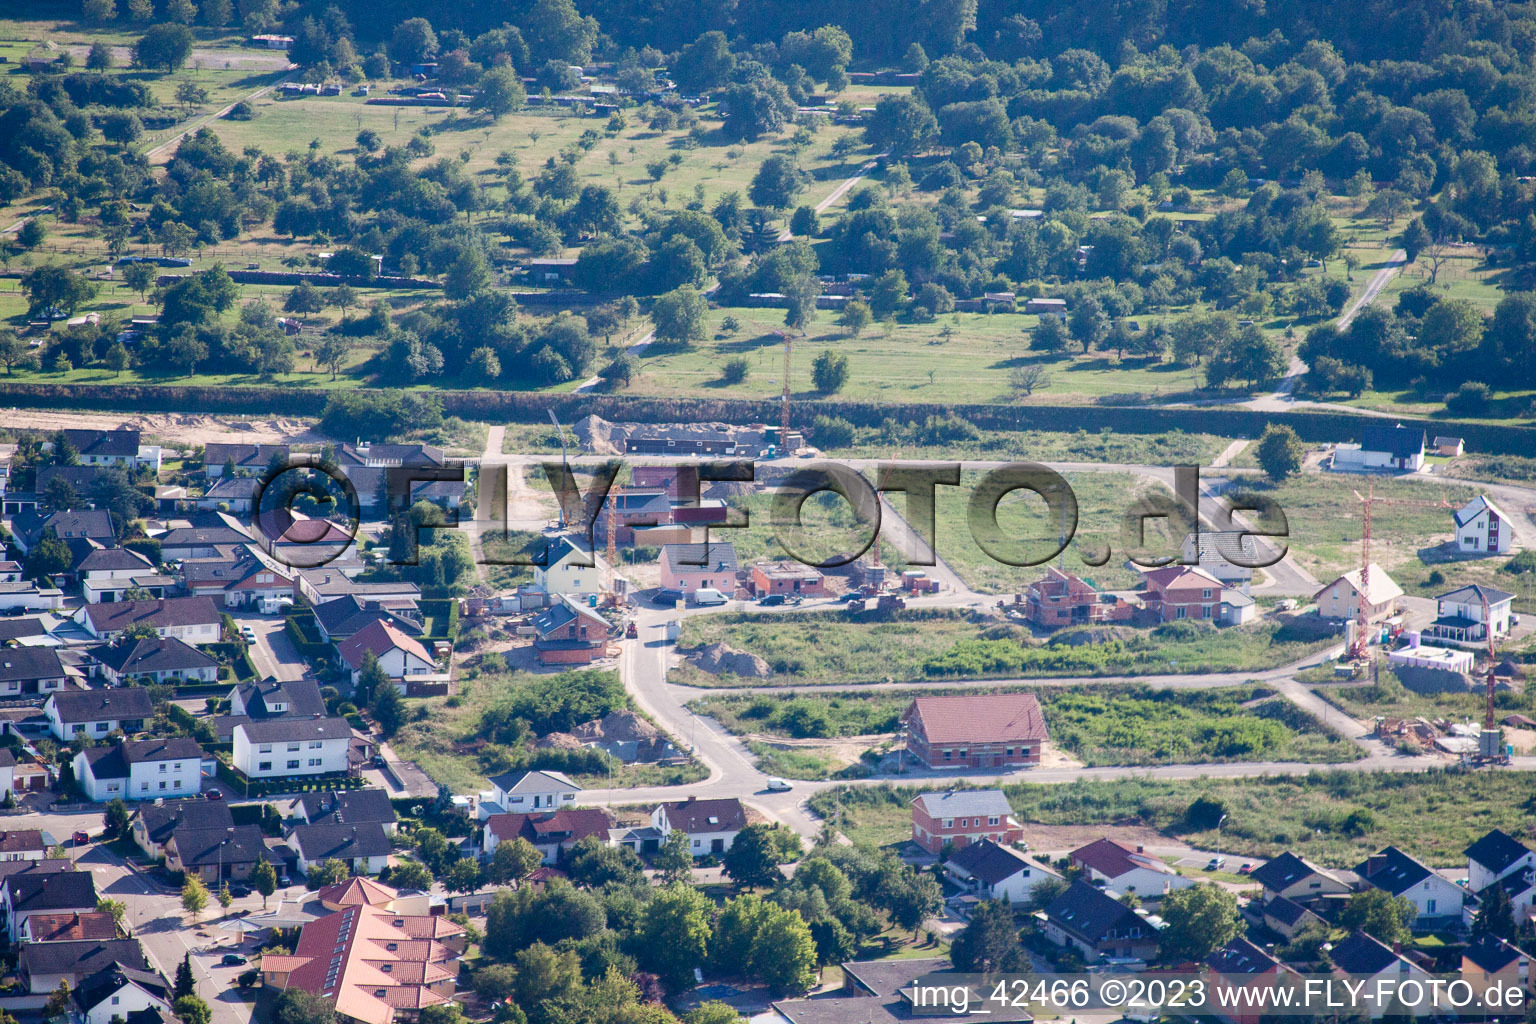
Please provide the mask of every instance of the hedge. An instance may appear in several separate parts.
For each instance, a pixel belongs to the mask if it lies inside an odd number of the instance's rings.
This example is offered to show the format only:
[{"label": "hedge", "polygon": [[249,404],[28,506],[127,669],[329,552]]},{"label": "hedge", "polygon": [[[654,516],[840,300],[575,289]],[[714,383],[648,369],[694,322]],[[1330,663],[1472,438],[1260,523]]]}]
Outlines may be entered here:
[{"label": "hedge", "polygon": [[294,615],[285,615],[285,630],[302,656],[307,659],[329,662],[332,656],[332,646],[321,641],[311,639],[300,620]]},{"label": "hedge", "polygon": [[422,639],[456,641],[459,629],[458,600],[450,598],[443,599],[424,599],[418,602],[422,615],[431,621],[433,628],[429,635]]},{"label": "hedge", "polygon": [[[1536,450],[1536,427],[1507,424],[1471,423],[1452,419],[1401,417],[1394,420],[1323,410],[1260,412],[1237,407],[1176,408],[1126,405],[890,404],[842,400],[792,402],[791,419],[804,425],[816,414],[837,415],[859,426],[876,427],[886,418],[920,423],[930,416],[960,415],[982,429],[1062,431],[1107,429],[1130,434],[1159,434],[1177,430],[1256,438],[1269,423],[1289,424],[1304,441],[1319,443],[1358,439],[1366,423],[1398,422],[1436,434],[1462,436],[1477,453],[1526,454]],[[781,404],[776,400],[650,398],[622,395],[438,390],[445,415],[504,423],[543,423],[551,410],[568,423],[592,413],[610,421],[669,423],[715,421],[740,424],[778,422]],[[120,412],[178,410],[183,412],[315,416],[315,397],[298,389],[228,386],[51,383],[0,381],[0,402],[25,408],[86,409]]]}]

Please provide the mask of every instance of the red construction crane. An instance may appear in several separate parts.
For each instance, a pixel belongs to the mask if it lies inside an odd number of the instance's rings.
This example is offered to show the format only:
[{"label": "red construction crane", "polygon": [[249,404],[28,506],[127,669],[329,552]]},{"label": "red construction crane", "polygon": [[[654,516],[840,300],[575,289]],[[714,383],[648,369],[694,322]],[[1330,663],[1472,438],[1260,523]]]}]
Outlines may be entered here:
[{"label": "red construction crane", "polygon": [[1377,503],[1398,506],[1448,508],[1456,507],[1444,499],[1426,500],[1375,497],[1373,482],[1368,488],[1367,495],[1363,496],[1356,490],[1352,492],[1363,507],[1363,521],[1360,572],[1360,598],[1357,605],[1356,630],[1348,651],[1348,659],[1355,660],[1365,657],[1368,648],[1367,635],[1369,628],[1369,607],[1372,525],[1372,506]]}]

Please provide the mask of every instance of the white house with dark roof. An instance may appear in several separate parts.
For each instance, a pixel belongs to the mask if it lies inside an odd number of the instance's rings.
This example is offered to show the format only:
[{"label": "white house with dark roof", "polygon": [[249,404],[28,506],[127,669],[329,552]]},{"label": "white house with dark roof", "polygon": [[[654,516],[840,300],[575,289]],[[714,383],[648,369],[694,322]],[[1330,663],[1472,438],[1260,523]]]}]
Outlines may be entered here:
[{"label": "white house with dark roof", "polygon": [[562,773],[554,771],[532,770],[505,773],[489,779],[493,789],[478,793],[477,816],[481,821],[494,814],[554,810],[574,805],[576,796],[583,788]]},{"label": "white house with dark roof", "polygon": [[1306,903],[1324,896],[1348,894],[1350,887],[1333,873],[1314,865],[1288,851],[1253,870],[1249,878],[1263,886],[1265,896],[1272,899],[1279,897]]},{"label": "white house with dark roof", "polygon": [[226,464],[232,463],[235,470],[257,476],[263,473],[274,458],[287,459],[292,449],[287,445],[252,444],[238,443],[210,443],[205,445],[203,471],[208,479],[221,479],[225,474]]},{"label": "white house with dark roof", "polygon": [[113,1019],[130,1020],[132,1015],[157,1012],[163,1016],[172,1016],[173,989],[163,976],[153,971],[141,971],[115,964],[80,982],[72,994],[73,1008],[72,1019],[79,1024],[109,1024]]},{"label": "white house with dark roof", "polygon": [[553,597],[563,595],[584,597],[600,593],[603,589],[607,568],[606,562],[595,551],[567,536],[561,536],[548,543],[545,564],[534,566],[534,585]]},{"label": "white house with dark roof", "polygon": [[298,570],[294,584],[299,594],[315,608],[349,596],[363,601],[384,602],[418,602],[422,593],[416,584],[405,581],[358,582],[340,569],[329,565],[316,568]]},{"label": "white house with dark roof", "polygon": [[1397,424],[1392,426],[1372,424],[1363,427],[1361,441],[1357,444],[1340,444],[1335,447],[1333,469],[1357,472],[1379,470],[1406,472],[1417,472],[1424,467],[1426,432],[1421,428],[1412,428]]},{"label": "white house with dark roof", "polygon": [[360,822],[356,823],[329,823],[296,825],[290,832],[287,843],[296,852],[300,871],[307,872],[311,867],[332,859],[342,860],[356,874],[376,874],[386,866],[393,845],[379,822]]},{"label": "white house with dark roof", "polygon": [[206,756],[198,744],[186,736],[123,742],[114,745],[89,747],[74,756],[73,767],[77,783],[84,794],[94,802],[105,802],[113,799],[132,800],[148,800],[166,798],[182,798],[200,793],[202,786],[202,765]]},{"label": "white house with dark roof", "polygon": [[1511,519],[1486,494],[1478,496],[1453,514],[1456,548],[1460,553],[1507,554],[1516,538]]},{"label": "white house with dark roof", "polygon": [[1450,918],[1460,919],[1467,891],[1442,877],[1432,869],[1394,846],[1388,846],[1355,867],[1355,872],[1372,887],[1406,898],[1415,907],[1415,928],[1429,927],[1432,921]]},{"label": "white house with dark roof", "polygon": [[1464,850],[1468,860],[1468,887],[1474,891],[1479,891],[1501,879],[1520,872],[1536,870],[1536,852],[1499,829],[1492,829]]},{"label": "white house with dark roof", "polygon": [[346,772],[349,766],[348,752],[351,740],[351,728],[344,717],[326,718],[281,718],[242,722],[233,728],[232,765],[249,778],[263,778],[322,775]]},{"label": "white house with dark roof", "polygon": [[156,639],[125,640],[93,648],[90,653],[102,677],[114,683],[130,680],[148,680],[156,685],[171,682],[216,682],[219,665],[214,658],[174,637]]},{"label": "white house with dark roof", "polygon": [[944,870],[958,886],[976,893],[984,898],[1005,900],[1016,906],[1030,903],[1037,885],[1049,880],[1060,880],[1060,875],[1030,858],[1021,851],[986,839],[955,851],[945,863]]},{"label": "white house with dark roof", "polygon": [[92,604],[83,607],[75,614],[75,620],[94,636],[101,639],[114,639],[130,627],[142,625],[152,628],[162,637],[173,637],[194,645],[213,643],[220,639],[222,627],[221,615],[213,600],[204,596]]},{"label": "white house with dark roof", "polygon": [[658,830],[663,841],[675,830],[684,832],[689,838],[690,851],[696,858],[725,852],[730,849],[739,833],[747,824],[746,811],[738,798],[702,799],[690,796],[686,800],[660,804],[651,813],[652,826]]},{"label": "white house with dark roof", "polygon": [[56,649],[52,647],[0,647],[0,697],[14,697],[47,694],[63,690],[67,674]]},{"label": "white house with dark roof", "polygon": [[97,740],[115,731],[130,733],[142,731],[145,721],[153,716],[153,703],[146,689],[137,687],[122,688],[83,690],[63,690],[51,693],[44,704],[43,713],[49,719],[51,735],[63,742],[68,742],[78,735]]},{"label": "white house with dark roof", "polygon": [[1437,618],[1423,631],[1423,639],[1455,646],[1482,647],[1486,645],[1489,625],[1496,640],[1508,635],[1512,622],[1512,593],[1476,584],[1470,584],[1440,595],[1436,599]]},{"label": "white house with dark roof", "polygon": [[[1411,978],[1423,981],[1429,977],[1426,973],[1389,947],[1362,931],[1356,930],[1348,937],[1332,945],[1328,952],[1336,974],[1346,975],[1356,982],[1364,981],[1373,992],[1389,986],[1393,987]],[[1372,1003],[1360,1008],[1372,1019],[1383,1017],[1391,1008],[1389,1003]]]},{"label": "white house with dark roof", "polygon": [[34,914],[67,911],[93,912],[97,907],[98,897],[94,882],[94,873],[90,871],[56,870],[45,866],[48,861],[19,864],[19,870],[6,876],[0,888],[0,899],[4,905],[6,926],[13,941],[18,937],[24,922]]},{"label": "white house with dark roof", "polygon": [[194,830],[225,829],[234,827],[233,816],[226,802],[187,798],[144,804],[133,812],[130,833],[136,845],[150,858],[164,856],[166,843],[178,829]]}]

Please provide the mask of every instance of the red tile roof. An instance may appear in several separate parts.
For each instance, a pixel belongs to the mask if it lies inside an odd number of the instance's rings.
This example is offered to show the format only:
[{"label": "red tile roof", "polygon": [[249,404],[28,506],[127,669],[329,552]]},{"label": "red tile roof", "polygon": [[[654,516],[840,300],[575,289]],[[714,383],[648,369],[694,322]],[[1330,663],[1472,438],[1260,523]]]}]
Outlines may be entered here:
[{"label": "red tile roof", "polygon": [[397,648],[415,656],[430,665],[435,664],[432,656],[420,642],[383,620],[374,620],[337,646],[338,653],[353,669],[360,669],[366,653],[372,653],[377,658],[382,658],[389,650]]},{"label": "red tile roof", "polygon": [[1103,838],[1071,852],[1070,856],[1072,860],[1113,880],[1138,868],[1171,875],[1177,873],[1162,861],[1107,838]]},{"label": "red tile roof", "polygon": [[507,813],[491,815],[487,820],[486,827],[501,842],[521,836],[533,843],[560,841],[575,841],[590,835],[605,837],[613,822],[606,810],[599,808],[572,808],[540,813]]},{"label": "red tile roof", "polygon": [[930,743],[981,743],[1015,741],[1042,741],[1048,738],[1046,724],[1036,697],[1032,694],[997,694],[941,697],[921,697],[914,700],[907,713]]}]

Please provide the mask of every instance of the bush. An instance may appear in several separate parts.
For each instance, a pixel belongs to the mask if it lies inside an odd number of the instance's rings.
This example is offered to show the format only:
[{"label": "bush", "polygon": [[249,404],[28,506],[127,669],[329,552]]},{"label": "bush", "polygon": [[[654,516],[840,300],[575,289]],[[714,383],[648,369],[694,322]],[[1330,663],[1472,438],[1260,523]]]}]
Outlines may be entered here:
[{"label": "bush", "polygon": [[249,102],[242,100],[233,105],[225,115],[225,119],[237,121],[249,121],[255,119],[258,115],[256,110]]},{"label": "bush", "polygon": [[847,420],[837,417],[818,415],[812,421],[811,437],[820,448],[838,448],[850,446],[854,442],[855,433],[853,425]]},{"label": "bush", "polygon": [[1446,396],[1445,403],[1448,410],[1459,415],[1477,414],[1487,410],[1491,396],[1491,390],[1487,384],[1479,381],[1465,381],[1457,389]]},{"label": "bush", "polygon": [[1514,575],[1520,575],[1536,571],[1536,551],[1526,551],[1521,552],[1514,556],[1501,568],[1502,572]]},{"label": "bush", "polygon": [[728,360],[721,366],[721,380],[728,385],[740,384],[747,379],[750,371],[750,364],[746,358],[738,356]]}]

